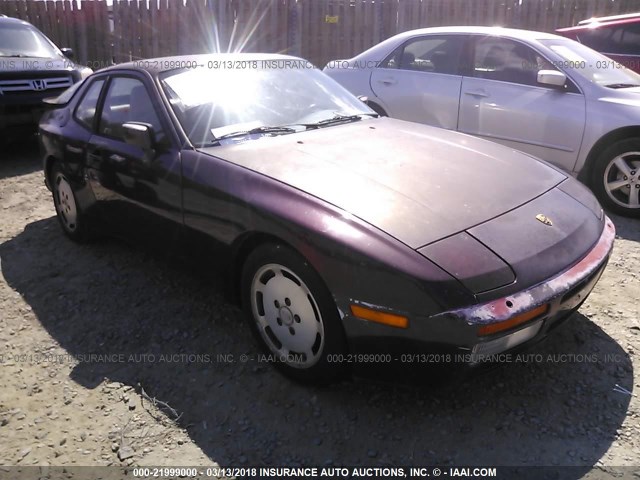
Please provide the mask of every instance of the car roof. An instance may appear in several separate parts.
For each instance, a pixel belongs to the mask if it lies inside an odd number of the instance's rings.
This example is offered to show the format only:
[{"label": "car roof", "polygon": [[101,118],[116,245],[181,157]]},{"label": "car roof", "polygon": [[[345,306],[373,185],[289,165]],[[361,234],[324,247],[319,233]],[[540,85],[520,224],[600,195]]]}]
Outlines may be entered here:
[{"label": "car roof", "polygon": [[578,26],[588,25],[592,23],[608,23],[622,21],[637,19],[640,19],[640,12],[636,13],[632,13],[628,14],[616,15],[601,17],[594,17],[587,19],[578,22]]},{"label": "car roof", "polygon": [[554,34],[543,32],[495,26],[491,27],[485,26],[450,26],[446,27],[432,27],[407,31],[396,35],[396,37],[403,36],[409,37],[416,35],[438,33],[444,33],[477,34],[503,36],[516,39],[532,41],[533,40],[554,39],[563,38]]},{"label": "car roof", "polygon": [[499,36],[507,38],[519,40],[530,43],[535,43],[541,40],[566,40],[566,38],[558,35],[542,32],[510,28],[481,26],[448,26],[446,27],[432,27],[406,31],[391,37],[356,55],[353,59],[379,59],[383,56],[386,57],[389,52],[389,48],[396,48],[399,43],[420,35],[441,34],[454,34],[471,35],[475,34],[491,36]]},{"label": "car roof", "polygon": [[581,32],[586,30],[597,29],[598,27],[632,24],[640,23],[640,13],[635,13],[631,14],[618,15],[603,17],[595,17],[581,21],[575,26],[561,28],[556,30],[559,32]]},{"label": "car roof", "polygon": [[[224,62],[272,61],[286,61],[305,62],[305,64],[311,65],[309,61],[296,57],[282,54],[264,53],[213,53],[209,54],[185,55],[143,59],[119,64],[100,70],[100,74],[111,70],[129,69],[146,71],[153,75],[157,75],[166,71],[176,70],[182,68],[193,68],[192,65],[196,65],[200,67],[207,67],[209,62],[213,61]],[[230,64],[226,67],[230,69],[253,68],[248,66]]]},{"label": "car roof", "polygon": [[33,27],[33,25],[28,22],[21,19],[5,16],[7,15],[0,15],[0,25],[6,24],[10,24],[17,25],[19,24],[31,27]]}]

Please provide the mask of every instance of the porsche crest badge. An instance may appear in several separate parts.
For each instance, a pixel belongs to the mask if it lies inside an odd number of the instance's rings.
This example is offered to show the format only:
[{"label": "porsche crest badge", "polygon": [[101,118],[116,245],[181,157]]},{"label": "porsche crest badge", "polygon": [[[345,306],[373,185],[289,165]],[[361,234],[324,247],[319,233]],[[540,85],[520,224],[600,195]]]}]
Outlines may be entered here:
[{"label": "porsche crest badge", "polygon": [[548,226],[553,226],[553,224],[550,218],[543,214],[537,214],[535,218],[542,223]]}]

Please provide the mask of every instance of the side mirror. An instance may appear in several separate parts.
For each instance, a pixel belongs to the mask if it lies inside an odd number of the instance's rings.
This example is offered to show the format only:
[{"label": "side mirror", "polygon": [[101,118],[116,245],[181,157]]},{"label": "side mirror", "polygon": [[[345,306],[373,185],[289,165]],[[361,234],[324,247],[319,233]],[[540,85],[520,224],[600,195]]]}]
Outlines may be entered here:
[{"label": "side mirror", "polygon": [[552,86],[557,87],[562,87],[566,84],[567,78],[565,74],[561,72],[554,70],[540,70],[537,74],[537,81],[539,84]]},{"label": "side mirror", "polygon": [[138,147],[145,151],[149,151],[153,149],[154,143],[154,137],[152,128],[150,124],[135,122],[128,122],[123,124],[124,138],[125,142]]},{"label": "side mirror", "polygon": [[73,60],[75,57],[75,55],[73,50],[74,49],[65,47],[60,49],[64,56],[68,58]]}]

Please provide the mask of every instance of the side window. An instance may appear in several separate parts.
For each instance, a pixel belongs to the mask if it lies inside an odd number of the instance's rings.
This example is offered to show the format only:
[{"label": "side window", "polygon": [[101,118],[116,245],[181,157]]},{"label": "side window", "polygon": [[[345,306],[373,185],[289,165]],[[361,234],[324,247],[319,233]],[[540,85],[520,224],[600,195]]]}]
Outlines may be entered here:
[{"label": "side window", "polygon": [[98,101],[104,82],[104,80],[95,80],[88,88],[86,92],[76,108],[75,113],[75,118],[87,128],[92,129]]},{"label": "side window", "polygon": [[637,55],[640,51],[640,23],[636,23],[627,26],[624,28],[620,44],[620,53],[626,54]]},{"label": "side window", "polygon": [[150,97],[145,86],[140,80],[129,77],[114,77],[111,82],[106,94],[98,129],[99,134],[124,141],[123,124],[129,122],[140,122],[150,124],[157,140],[162,137],[162,128]]},{"label": "side window", "polygon": [[537,71],[543,69],[556,70],[546,59],[527,46],[515,41],[498,37],[487,36],[477,40],[475,44],[473,66],[473,76],[480,78],[530,85],[537,85]]},{"label": "side window", "polygon": [[585,45],[599,52],[608,52],[609,48],[609,37],[612,31],[602,28],[596,29],[586,30],[577,34],[577,39]]},{"label": "side window", "polygon": [[602,27],[598,28],[590,29],[580,33],[578,36],[579,41],[589,47],[597,51],[604,53],[621,53],[621,42],[623,35],[623,29],[618,27]]},{"label": "side window", "polygon": [[392,53],[382,64],[382,68],[394,68],[404,70],[411,70],[436,73],[455,74],[459,74],[459,64],[462,44],[464,40],[463,36],[438,36],[433,35],[411,40]]}]

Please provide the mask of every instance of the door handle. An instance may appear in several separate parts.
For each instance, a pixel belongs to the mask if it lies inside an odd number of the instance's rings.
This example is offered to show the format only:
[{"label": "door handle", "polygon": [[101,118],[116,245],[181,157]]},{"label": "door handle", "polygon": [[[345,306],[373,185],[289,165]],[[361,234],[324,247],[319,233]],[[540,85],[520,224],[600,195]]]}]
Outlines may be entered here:
[{"label": "door handle", "polygon": [[83,150],[81,147],[77,147],[67,144],[65,147],[68,152],[75,154],[80,154],[84,151]]},{"label": "door handle", "polygon": [[93,153],[87,153],[87,159],[95,161],[100,161],[102,157],[101,156],[101,155]]},{"label": "door handle", "polygon": [[378,80],[378,83],[381,83],[387,85],[393,85],[397,83],[397,80],[393,78],[384,78],[386,79],[382,79]]},{"label": "door handle", "polygon": [[483,89],[480,89],[476,90],[463,92],[467,95],[478,97],[489,97],[489,93],[488,93]]},{"label": "door handle", "polygon": [[117,154],[113,154],[109,156],[109,159],[115,162],[120,163],[125,161],[126,159],[126,158]]}]

